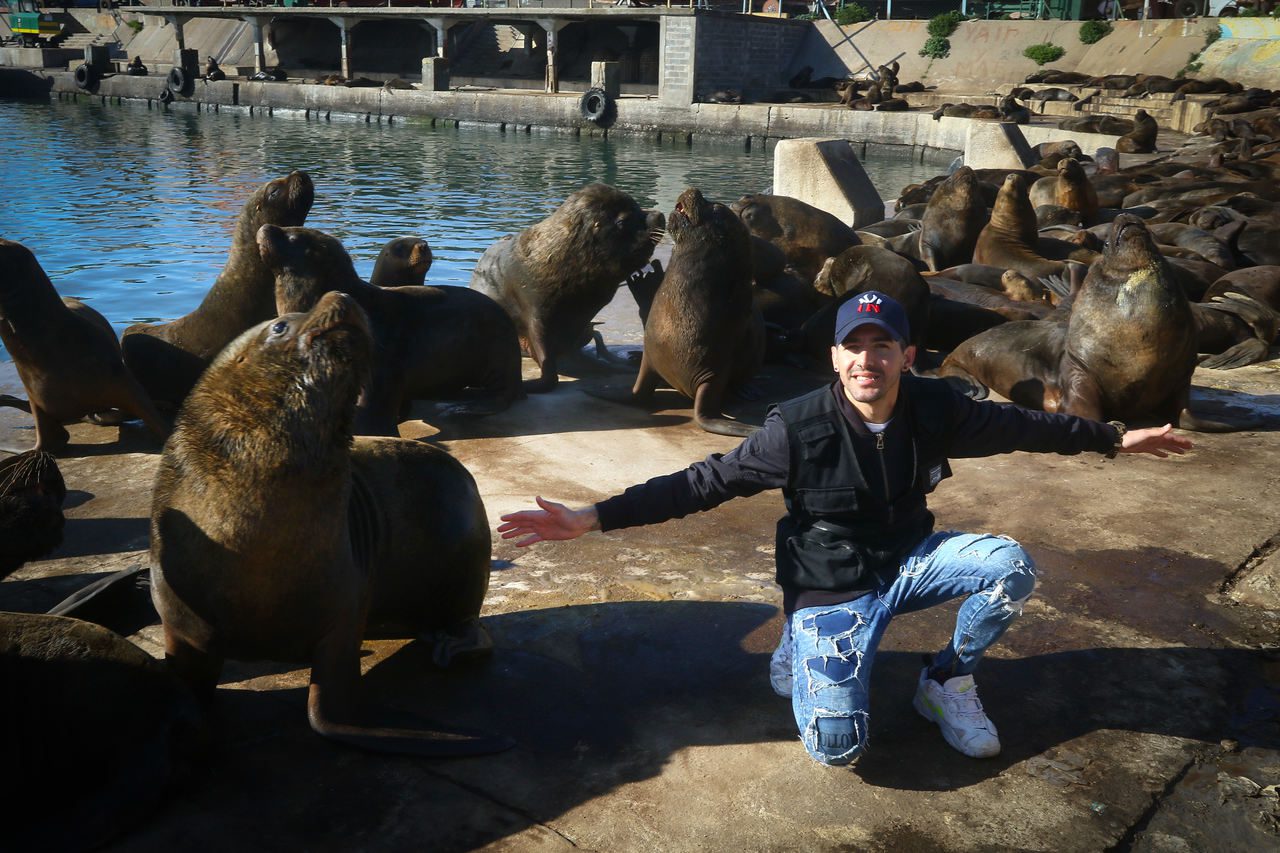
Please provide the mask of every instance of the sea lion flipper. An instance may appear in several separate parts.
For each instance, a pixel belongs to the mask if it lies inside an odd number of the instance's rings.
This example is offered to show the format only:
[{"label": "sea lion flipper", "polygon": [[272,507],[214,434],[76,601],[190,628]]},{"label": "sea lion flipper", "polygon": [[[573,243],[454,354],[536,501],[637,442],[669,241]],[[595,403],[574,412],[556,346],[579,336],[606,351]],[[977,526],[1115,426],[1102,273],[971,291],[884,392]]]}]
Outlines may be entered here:
[{"label": "sea lion flipper", "polygon": [[28,401],[6,394],[0,395],[0,407],[8,407],[18,409],[31,414],[31,405]]},{"label": "sea lion flipper", "polygon": [[364,726],[347,720],[353,719],[352,699],[359,672],[358,660],[353,652],[358,648],[358,635],[353,644],[348,632],[337,632],[343,636],[332,636],[323,642],[313,667],[308,695],[308,717],[313,731],[326,738],[370,751],[432,758],[486,755],[504,751],[515,745],[509,737],[478,732],[399,728],[384,726]]},{"label": "sea lion flipper", "polygon": [[694,400],[694,421],[702,430],[715,434],[743,437],[748,436],[757,431],[759,427],[727,419],[721,416],[719,402],[722,395],[722,389],[714,387],[712,382],[702,382],[695,391]]},{"label": "sea lion flipper", "polygon": [[1269,346],[1257,337],[1238,343],[1218,354],[1211,356],[1200,362],[1200,366],[1211,369],[1234,369],[1266,360],[1269,353]]}]

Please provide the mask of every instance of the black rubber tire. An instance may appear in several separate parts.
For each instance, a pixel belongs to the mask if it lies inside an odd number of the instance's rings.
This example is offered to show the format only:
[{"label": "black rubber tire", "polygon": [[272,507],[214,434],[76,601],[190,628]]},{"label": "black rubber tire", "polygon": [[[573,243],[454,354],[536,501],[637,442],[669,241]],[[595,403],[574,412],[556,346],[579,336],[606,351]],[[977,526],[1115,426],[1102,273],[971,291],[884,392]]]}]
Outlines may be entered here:
[{"label": "black rubber tire", "polygon": [[176,94],[189,95],[192,81],[183,68],[175,66],[170,69],[167,78],[167,86],[170,91]]},{"label": "black rubber tire", "polygon": [[607,115],[612,101],[604,90],[598,87],[589,89],[583,96],[580,102],[580,112],[583,119],[590,122],[597,123]]},{"label": "black rubber tire", "polygon": [[174,93],[166,86],[161,92],[158,98],[161,103],[166,104],[172,103],[175,99]]},{"label": "black rubber tire", "polygon": [[1202,4],[1196,0],[1178,0],[1174,3],[1173,12],[1174,16],[1180,18],[1187,18],[1196,17],[1201,14],[1201,8]]},{"label": "black rubber tire", "polygon": [[96,71],[90,64],[83,63],[75,69],[74,76],[75,82],[78,88],[86,90],[90,90],[98,80],[98,76]]}]

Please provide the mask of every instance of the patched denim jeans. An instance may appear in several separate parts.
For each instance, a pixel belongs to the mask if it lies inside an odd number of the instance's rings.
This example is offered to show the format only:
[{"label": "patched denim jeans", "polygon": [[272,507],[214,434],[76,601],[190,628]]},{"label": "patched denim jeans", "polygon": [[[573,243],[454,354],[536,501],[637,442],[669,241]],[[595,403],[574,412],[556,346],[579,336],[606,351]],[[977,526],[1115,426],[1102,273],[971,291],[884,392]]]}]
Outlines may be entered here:
[{"label": "patched denim jeans", "polygon": [[970,596],[960,608],[952,641],[934,658],[934,666],[959,676],[973,672],[985,651],[1003,635],[1035,588],[1035,566],[1020,544],[1005,537],[940,531],[930,536],[905,558],[896,577],[856,600],[841,604],[800,609],[793,614],[790,623],[794,645],[792,702],[799,733],[810,756],[827,765],[843,765],[855,761],[868,744],[869,688],[872,666],[881,637],[893,616],[930,607],[961,596]]}]

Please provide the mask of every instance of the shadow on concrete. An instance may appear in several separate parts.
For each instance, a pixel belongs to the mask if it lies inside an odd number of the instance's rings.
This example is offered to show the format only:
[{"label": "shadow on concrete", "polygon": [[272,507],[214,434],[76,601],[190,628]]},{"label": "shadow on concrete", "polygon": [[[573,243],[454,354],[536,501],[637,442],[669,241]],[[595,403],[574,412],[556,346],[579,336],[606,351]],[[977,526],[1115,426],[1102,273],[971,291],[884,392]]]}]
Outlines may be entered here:
[{"label": "shadow on concrete", "polygon": [[[324,742],[307,731],[304,690],[219,690],[224,741],[203,783],[178,797],[148,828],[122,842],[127,849],[168,849],[183,838],[251,839],[260,849],[321,847],[336,837],[348,848],[403,849],[400,845],[427,844],[434,850],[473,849],[546,824],[596,798],[659,775],[688,747],[790,743],[798,766],[809,762],[796,738],[789,701],[772,694],[767,682],[768,651],[756,652],[761,628],[776,617],[776,608],[764,604],[665,601],[592,604],[508,613],[484,619],[498,646],[490,663],[469,670],[442,672],[431,667],[428,645],[412,642],[367,672],[361,690],[367,701],[449,725],[465,725],[514,737],[516,749],[486,758],[438,761],[370,755]],[[980,762],[951,751],[933,725],[910,710],[920,655],[902,650],[882,651],[873,673],[872,748],[853,772],[867,785],[917,791],[953,790],[987,781],[1026,759],[1099,730],[1148,733],[1211,742],[1227,737],[1272,748],[1279,746],[1275,701],[1248,709],[1248,691],[1263,683],[1260,654],[1243,650],[1180,648],[1102,648],[985,662],[981,675],[984,701],[1002,731],[1004,754]],[[743,749],[742,761],[778,760],[777,753]]]},{"label": "shadow on concrete", "polygon": [[131,551],[146,550],[149,546],[150,522],[149,518],[121,517],[117,518],[67,518],[65,527],[63,543],[50,557],[56,559],[94,555],[105,555]]}]

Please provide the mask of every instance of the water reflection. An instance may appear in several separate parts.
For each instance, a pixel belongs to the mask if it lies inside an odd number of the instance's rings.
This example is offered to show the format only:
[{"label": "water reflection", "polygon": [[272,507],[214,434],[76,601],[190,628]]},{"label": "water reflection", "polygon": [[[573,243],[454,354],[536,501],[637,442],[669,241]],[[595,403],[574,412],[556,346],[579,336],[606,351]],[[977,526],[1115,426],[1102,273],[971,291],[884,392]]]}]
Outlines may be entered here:
[{"label": "water reflection", "polygon": [[[623,187],[645,206],[669,211],[683,188],[698,185],[709,198],[726,201],[767,187],[772,181],[772,152],[700,141],[692,147],[634,139],[581,139],[561,132],[499,133],[491,129],[433,128],[421,120],[371,125],[359,119],[307,120],[300,114],[270,117],[230,111],[213,114],[149,110],[143,105],[0,102],[0,144],[11,154],[0,168],[8,196],[0,222],[0,236],[25,243],[36,255],[62,294],[87,299],[120,329],[134,322],[179,317],[197,305],[225,262],[236,215],[246,196],[264,181],[299,168],[311,172],[318,194],[308,224],[339,236],[355,258],[358,272],[367,277],[380,246],[397,235],[426,236],[437,259],[428,280],[438,284],[466,284],[478,255],[499,236],[517,231],[546,215],[570,193],[593,180]],[[891,198],[905,184],[940,171],[939,165],[892,159],[867,164],[880,193]]]}]

